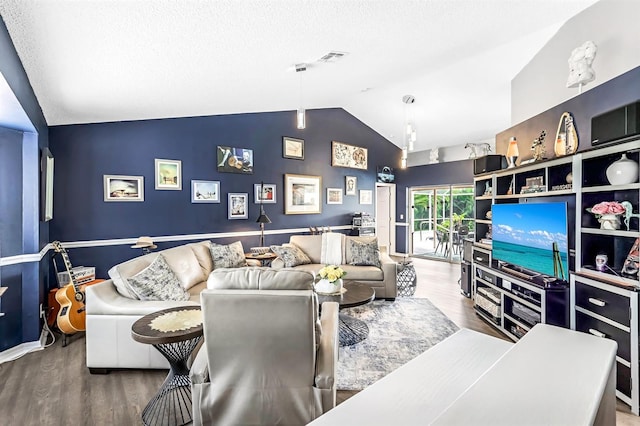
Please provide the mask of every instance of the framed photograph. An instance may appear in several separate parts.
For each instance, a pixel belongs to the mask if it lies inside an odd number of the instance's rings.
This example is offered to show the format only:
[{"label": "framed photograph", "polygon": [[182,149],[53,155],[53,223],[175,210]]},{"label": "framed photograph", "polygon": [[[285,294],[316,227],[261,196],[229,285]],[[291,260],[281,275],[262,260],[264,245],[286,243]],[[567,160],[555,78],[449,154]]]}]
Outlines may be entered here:
[{"label": "framed photograph", "polygon": [[103,176],[104,190],[104,202],[115,201],[144,201],[144,176],[138,176],[106,175]]},{"label": "framed photograph", "polygon": [[248,193],[228,193],[228,219],[248,219]]},{"label": "framed photograph", "polygon": [[182,190],[181,161],[177,160],[155,159],[155,190]]},{"label": "framed photograph", "polygon": [[254,184],[254,204],[267,204],[276,203],[276,184],[264,184]]},{"label": "framed photograph", "polygon": [[345,179],[345,194],[348,195],[356,195],[357,181],[357,177],[353,176],[346,176]]},{"label": "framed photograph", "polygon": [[367,149],[335,141],[332,141],[332,156],[331,154],[332,161],[331,165],[337,167],[346,167],[366,170],[368,166],[368,151]]},{"label": "framed photograph", "polygon": [[284,158],[304,160],[304,140],[288,137],[283,137],[283,156]]},{"label": "framed photograph", "polygon": [[327,188],[327,204],[342,204],[342,196],[343,192],[341,188]]},{"label": "framed photograph", "polygon": [[371,190],[360,190],[359,193],[359,203],[362,204],[372,204],[373,191]]},{"label": "framed photograph", "polygon": [[285,214],[314,214],[321,213],[322,199],[321,198],[322,177],[318,176],[289,174],[285,174]]},{"label": "framed photograph", "polygon": [[224,146],[217,146],[217,172],[226,173],[253,174],[253,150],[249,149]]},{"label": "framed photograph", "polygon": [[220,181],[191,180],[191,203],[220,203]]}]

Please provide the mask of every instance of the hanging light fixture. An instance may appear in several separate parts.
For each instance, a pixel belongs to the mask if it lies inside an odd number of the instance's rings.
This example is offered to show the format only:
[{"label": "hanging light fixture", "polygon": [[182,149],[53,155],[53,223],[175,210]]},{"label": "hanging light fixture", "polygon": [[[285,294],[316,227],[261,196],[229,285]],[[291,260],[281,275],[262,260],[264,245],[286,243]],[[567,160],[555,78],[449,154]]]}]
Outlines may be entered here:
[{"label": "hanging light fixture", "polygon": [[404,169],[407,167],[407,148],[406,146],[402,148],[401,164],[401,168]]},{"label": "hanging light fixture", "polygon": [[307,67],[305,63],[295,64],[296,73],[299,75],[299,106],[297,111],[296,116],[297,129],[306,129],[306,113],[305,109],[303,105],[302,86],[302,72],[306,71]]},{"label": "hanging light fixture", "polygon": [[406,95],[401,99],[405,105],[405,133],[404,131],[405,146],[407,146],[409,151],[413,151],[415,147],[415,143],[417,140],[417,135],[414,118],[412,105],[415,101],[415,97],[412,95]]}]

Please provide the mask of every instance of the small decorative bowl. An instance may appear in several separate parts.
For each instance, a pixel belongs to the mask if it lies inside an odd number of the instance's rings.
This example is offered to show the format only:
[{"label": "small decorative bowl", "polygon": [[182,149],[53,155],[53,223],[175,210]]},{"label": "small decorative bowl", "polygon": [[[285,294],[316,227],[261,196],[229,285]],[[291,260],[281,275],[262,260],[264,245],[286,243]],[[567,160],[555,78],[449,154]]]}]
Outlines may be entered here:
[{"label": "small decorative bowl", "polygon": [[253,255],[262,255],[266,254],[270,252],[270,247],[251,247],[250,250]]}]

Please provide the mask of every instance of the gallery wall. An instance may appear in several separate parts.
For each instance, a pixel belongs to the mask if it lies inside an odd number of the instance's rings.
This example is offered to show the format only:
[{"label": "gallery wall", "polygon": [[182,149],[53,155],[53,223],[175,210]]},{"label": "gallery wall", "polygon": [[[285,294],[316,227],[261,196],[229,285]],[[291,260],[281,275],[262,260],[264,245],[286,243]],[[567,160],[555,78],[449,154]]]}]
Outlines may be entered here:
[{"label": "gallery wall", "polygon": [[[73,264],[96,266],[96,276],[106,277],[108,269],[115,264],[141,254],[130,248],[130,240],[144,235],[153,237],[160,249],[199,239],[213,239],[220,243],[241,240],[246,250],[259,245],[258,226],[259,205],[254,203],[254,185],[262,182],[276,185],[276,204],[264,204],[264,208],[272,223],[266,225],[266,245],[287,242],[290,234],[305,231],[311,226],[337,227],[350,225],[354,212],[375,213],[375,204],[360,204],[358,196],[343,195],[343,204],[326,204],[326,188],[345,188],[345,176],[356,176],[358,189],[375,191],[376,167],[386,165],[398,167],[401,150],[341,108],[307,111],[307,127],[303,130],[296,129],[294,111],[60,126],[50,127],[50,149],[56,160],[54,218],[50,223],[51,239],[70,243],[69,254]],[[284,214],[284,178],[285,174],[321,176],[322,197],[321,214]],[[103,179],[105,175],[143,176],[144,180],[144,202],[104,202]],[[216,167],[216,152],[219,145],[253,150],[253,174],[220,173]],[[368,149],[368,166],[366,170],[331,166],[332,140]],[[180,160],[182,169],[182,190],[155,190],[154,159]],[[220,181],[221,202],[217,204],[191,202],[191,180]],[[228,219],[227,193],[247,193],[249,197],[248,220]],[[304,160],[283,158],[283,136],[304,139]]]}]

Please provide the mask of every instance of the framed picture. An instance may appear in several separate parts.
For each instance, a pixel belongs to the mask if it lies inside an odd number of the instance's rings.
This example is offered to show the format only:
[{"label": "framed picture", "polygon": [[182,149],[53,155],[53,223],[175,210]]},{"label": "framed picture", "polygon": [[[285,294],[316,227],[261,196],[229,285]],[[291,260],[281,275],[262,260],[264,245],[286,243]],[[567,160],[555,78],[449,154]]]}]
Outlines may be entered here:
[{"label": "framed picture", "polygon": [[103,176],[104,190],[104,202],[115,201],[144,201],[144,176],[138,176],[106,175]]},{"label": "framed picture", "polygon": [[220,203],[220,181],[191,180],[191,203]]},{"label": "framed picture", "polygon": [[53,190],[54,168],[54,158],[49,149],[45,147],[42,149],[41,160],[41,220],[46,222],[53,219]]},{"label": "framed picture", "polygon": [[302,175],[292,174],[285,174],[285,214],[312,214],[321,213],[322,200],[321,195],[322,180],[321,176]]},{"label": "framed picture", "polygon": [[155,159],[155,190],[182,190],[181,161],[177,160]]},{"label": "framed picture", "polygon": [[248,193],[228,193],[228,219],[248,219]]},{"label": "framed picture", "polygon": [[276,184],[263,184],[254,184],[254,204],[267,204],[276,203]]},{"label": "framed picture", "polygon": [[346,176],[345,179],[345,194],[348,195],[356,195],[357,181],[357,177],[353,176]]},{"label": "framed picture", "polygon": [[360,190],[359,193],[359,203],[362,204],[372,204],[372,197],[373,191],[371,190]]},{"label": "framed picture", "polygon": [[337,167],[346,167],[366,170],[368,166],[368,151],[367,149],[335,141],[332,141],[332,161],[331,165]]},{"label": "framed picture", "polygon": [[327,188],[327,204],[342,204],[342,196],[343,192],[341,188]]},{"label": "framed picture", "polygon": [[304,140],[288,137],[283,137],[283,156],[284,158],[304,160]]},{"label": "framed picture", "polygon": [[253,174],[253,150],[242,148],[236,148],[225,146],[217,146],[217,171],[225,173]]}]

